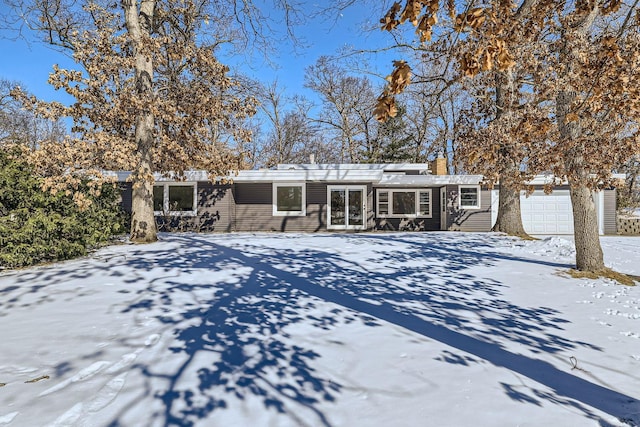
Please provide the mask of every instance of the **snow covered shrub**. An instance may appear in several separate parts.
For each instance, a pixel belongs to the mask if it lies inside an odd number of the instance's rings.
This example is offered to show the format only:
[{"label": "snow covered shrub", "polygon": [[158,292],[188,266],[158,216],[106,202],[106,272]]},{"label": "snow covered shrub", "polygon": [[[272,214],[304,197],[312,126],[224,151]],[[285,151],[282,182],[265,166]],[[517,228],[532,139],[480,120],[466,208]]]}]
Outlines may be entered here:
[{"label": "snow covered shrub", "polygon": [[84,183],[80,189],[91,202],[87,208],[81,210],[71,195],[60,192],[55,195],[41,189],[42,180],[35,176],[31,167],[13,153],[0,148],[0,267],[13,268],[44,262],[68,259],[86,254],[89,249],[94,248],[107,241],[116,234],[124,232],[123,217],[118,202],[118,189],[114,185],[108,184],[103,185],[99,196],[90,196]]}]

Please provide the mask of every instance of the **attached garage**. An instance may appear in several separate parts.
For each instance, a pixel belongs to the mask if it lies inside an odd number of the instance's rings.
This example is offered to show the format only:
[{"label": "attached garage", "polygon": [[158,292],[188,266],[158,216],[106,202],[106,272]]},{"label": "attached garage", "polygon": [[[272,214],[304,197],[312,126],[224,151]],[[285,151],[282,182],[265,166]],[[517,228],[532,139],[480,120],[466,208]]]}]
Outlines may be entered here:
[{"label": "attached garage", "polygon": [[[527,197],[524,191],[521,195],[521,208],[523,225],[526,232],[533,235],[572,235],[574,231],[572,206],[568,189],[556,189],[550,194],[546,194],[541,189],[535,191]],[[616,233],[615,219],[616,215],[616,193],[614,188],[594,193],[594,199],[598,220],[599,233],[603,235]],[[492,197],[491,209],[492,213],[492,227],[497,219],[499,190],[495,189],[491,191]]]},{"label": "attached garage", "polygon": [[530,234],[573,234],[573,226],[572,207],[569,192],[568,190],[557,190],[547,196],[543,191],[536,191],[527,197],[521,195],[521,206],[523,225],[526,232]]}]

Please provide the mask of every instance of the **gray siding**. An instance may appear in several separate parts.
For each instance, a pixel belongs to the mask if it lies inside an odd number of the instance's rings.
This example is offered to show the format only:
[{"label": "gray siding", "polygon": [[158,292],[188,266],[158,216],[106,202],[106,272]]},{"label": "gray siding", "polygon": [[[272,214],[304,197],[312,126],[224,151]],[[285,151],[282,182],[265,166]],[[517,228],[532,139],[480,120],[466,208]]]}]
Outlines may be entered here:
[{"label": "gray siding", "polygon": [[218,185],[207,182],[197,182],[197,216],[155,216],[159,231],[170,231],[223,232],[232,230],[233,206],[234,205],[233,196],[230,185]]},{"label": "gray siding", "polygon": [[273,216],[272,197],[273,199],[272,183],[236,183],[233,191],[235,199],[235,221],[232,228],[237,231],[280,231],[303,232],[314,232],[326,230],[327,185],[323,183],[306,183],[306,216],[302,217]]},{"label": "gray siding", "polygon": [[375,202],[375,192],[373,187],[371,183],[366,184],[367,188],[366,211],[366,229],[371,230],[376,229]]},{"label": "gray siding", "polygon": [[604,215],[603,215],[604,233],[606,235],[617,234],[617,198],[616,189],[612,189],[610,190],[604,190]]},{"label": "gray siding", "polygon": [[[272,216],[272,183],[238,183],[224,186],[212,184],[208,182],[198,182],[198,215],[194,217],[187,216],[177,217],[156,217],[160,231],[270,231],[315,232],[327,230],[327,186],[338,184],[306,183],[306,215],[302,217],[288,217]],[[412,231],[435,231],[441,229],[441,209],[440,188],[436,187],[432,188],[432,217],[413,219],[391,218],[375,218],[376,209],[375,190],[370,183],[350,183],[344,185],[367,185],[367,230]],[[491,194],[489,190],[481,190],[481,210],[462,210],[457,208],[458,185],[451,185],[446,187],[448,199],[446,229],[464,231],[489,231],[491,218],[490,201]],[[123,183],[121,205],[126,212],[131,212],[131,183]],[[607,233],[615,233],[615,215],[606,218],[605,229]],[[610,214],[608,206],[611,201],[615,202],[615,192],[605,192],[605,215]]]},{"label": "gray siding", "polygon": [[480,201],[481,205],[480,209],[460,209],[458,206],[458,185],[446,185],[447,199],[447,229],[453,231],[482,232],[490,231],[491,227],[491,190],[481,188]]},{"label": "gray siding", "polygon": [[[217,185],[204,181],[197,183],[197,216],[156,216],[156,221],[159,231],[197,231],[201,232],[224,231],[231,231],[234,203],[230,185]],[[124,211],[130,214],[132,210],[132,183],[121,183],[121,206]]]}]

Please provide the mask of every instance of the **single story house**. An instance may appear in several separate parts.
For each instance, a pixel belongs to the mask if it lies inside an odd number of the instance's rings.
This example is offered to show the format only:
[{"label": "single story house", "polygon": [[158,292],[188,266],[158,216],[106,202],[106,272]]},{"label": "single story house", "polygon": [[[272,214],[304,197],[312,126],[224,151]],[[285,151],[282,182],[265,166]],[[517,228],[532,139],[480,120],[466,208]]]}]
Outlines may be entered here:
[{"label": "single story house", "polygon": [[[433,231],[440,230],[463,231],[489,231],[496,220],[498,191],[482,185],[482,175],[447,175],[445,159],[438,159],[430,164],[282,164],[275,169],[239,171],[230,184],[210,183],[205,172],[189,171],[184,181],[173,181],[157,176],[154,188],[154,203],[159,229],[163,231],[278,231],[311,232],[347,230]],[[567,187],[559,186],[549,195],[544,194],[541,179],[532,195],[522,198],[522,208],[525,230],[532,234],[569,234],[573,233],[571,205]],[[601,234],[616,234],[616,202],[615,189],[593,193],[598,209]],[[126,173],[117,173],[122,185],[122,205],[125,210],[131,211],[131,184],[126,182]]]}]

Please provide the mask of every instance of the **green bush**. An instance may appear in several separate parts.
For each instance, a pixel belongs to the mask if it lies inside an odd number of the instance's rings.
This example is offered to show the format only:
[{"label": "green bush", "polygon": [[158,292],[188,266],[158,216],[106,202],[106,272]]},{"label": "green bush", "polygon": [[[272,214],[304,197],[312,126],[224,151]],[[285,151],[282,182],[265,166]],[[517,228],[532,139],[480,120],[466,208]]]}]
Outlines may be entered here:
[{"label": "green bush", "polygon": [[61,192],[54,195],[41,189],[41,180],[35,176],[31,167],[5,150],[0,149],[0,267],[13,268],[53,261],[68,259],[84,255],[90,250],[110,240],[113,236],[124,232],[124,216],[118,203],[119,192],[116,185],[104,184],[99,197],[89,196],[86,184],[80,189],[92,202],[88,209],[82,210],[77,206],[72,197]]}]

